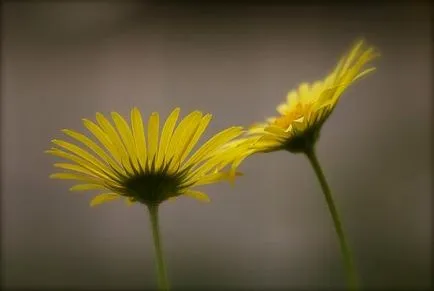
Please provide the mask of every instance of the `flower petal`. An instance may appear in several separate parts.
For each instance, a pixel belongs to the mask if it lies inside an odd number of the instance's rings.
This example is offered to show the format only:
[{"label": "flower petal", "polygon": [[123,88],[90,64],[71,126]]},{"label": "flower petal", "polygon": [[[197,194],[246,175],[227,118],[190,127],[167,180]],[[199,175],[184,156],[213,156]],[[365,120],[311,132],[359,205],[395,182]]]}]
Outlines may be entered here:
[{"label": "flower petal", "polygon": [[105,187],[103,185],[99,184],[78,184],[68,189],[71,191],[83,191],[92,190],[101,189],[105,189]]},{"label": "flower petal", "polygon": [[98,112],[97,114],[96,112],[96,117],[97,121],[101,127],[101,128],[105,133],[115,148],[116,148],[121,160],[120,161],[127,173],[133,173],[133,169],[132,169],[127,150],[124,144],[112,124],[106,119],[104,115]]},{"label": "flower petal", "polygon": [[187,191],[183,193],[183,195],[199,200],[203,202],[210,202],[210,198],[205,194],[203,192],[192,190],[187,190]]},{"label": "flower petal", "polygon": [[159,130],[159,115],[157,112],[153,112],[149,118],[148,125],[148,166],[150,166],[153,164],[156,157],[158,148]]},{"label": "flower petal", "polygon": [[122,164],[122,157],[119,151],[119,150],[112,142],[109,138],[107,134],[97,125],[91,121],[87,119],[83,119],[83,123],[84,125],[98,140],[107,150],[119,164]]},{"label": "flower petal", "polygon": [[133,198],[127,197],[126,196],[125,201],[126,205],[128,206],[132,206],[135,202],[135,200]]},{"label": "flower petal", "polygon": [[[216,172],[218,173],[214,173],[201,177],[195,184],[195,186],[211,184],[216,183],[222,181],[230,181],[232,177],[233,174],[232,174],[228,172]],[[234,176],[242,176],[242,173],[238,172],[236,172],[235,171]]]},{"label": "flower petal", "polygon": [[54,167],[69,170],[90,176],[98,179],[101,178],[89,171],[82,167],[78,165],[66,163],[56,163],[55,162]]},{"label": "flower petal", "polygon": [[284,115],[288,113],[289,112],[289,108],[288,104],[284,103],[283,103],[279,105],[278,106],[276,109],[281,115]]},{"label": "flower petal", "polygon": [[131,124],[135,143],[138,159],[143,172],[146,168],[147,148],[144,133],[144,127],[140,111],[139,112],[138,108],[134,108],[131,112]]},{"label": "flower petal", "polygon": [[191,151],[197,143],[200,138],[203,134],[212,118],[212,114],[206,114],[201,120],[199,125],[196,130],[188,145],[183,153],[181,157],[180,162],[183,162],[188,155],[189,155]]},{"label": "flower petal", "polygon": [[166,152],[171,142],[171,137],[172,139],[174,129],[179,116],[180,110],[180,108],[175,108],[170,114],[167,118],[162,131],[159,148],[158,156],[156,166],[157,164],[157,167],[161,166],[163,162],[166,157]]},{"label": "flower petal", "polygon": [[103,167],[97,166],[82,158],[73,154],[60,150],[56,148],[52,148],[51,150],[48,150],[45,152],[65,159],[66,159],[74,162],[93,173],[93,176],[97,176],[100,178],[110,180],[112,181],[117,179],[114,173],[109,172],[109,169]]},{"label": "flower petal", "polygon": [[353,81],[357,80],[372,72],[376,70],[376,68],[374,67],[367,69],[364,71],[360,73],[355,77],[354,77]]},{"label": "flower petal", "polygon": [[205,159],[211,155],[213,155],[214,151],[226,143],[230,141],[240,135],[243,131],[242,127],[230,127],[218,133],[211,138],[194,153],[190,158],[183,166],[183,168],[187,168],[187,167],[195,164]]},{"label": "flower petal", "polygon": [[75,145],[65,141],[61,140],[53,139],[52,142],[58,146],[63,148],[67,150],[80,158],[85,161],[90,165],[92,165],[93,170],[94,169],[98,169],[102,170],[106,168],[103,163],[88,152]]},{"label": "flower petal", "polygon": [[178,126],[175,130],[173,134],[172,141],[167,151],[167,158],[172,161],[170,169],[173,170],[177,168],[179,164],[181,156],[190,141],[196,130],[199,126],[199,122],[202,117],[202,113],[199,111],[194,111],[189,114],[180,122]]},{"label": "flower petal", "polygon": [[106,202],[115,200],[120,198],[121,196],[115,193],[103,193],[105,194],[100,194],[96,196],[91,200],[90,205],[92,207],[100,204]]},{"label": "flower petal", "polygon": [[121,172],[122,172],[121,168],[120,168],[118,163],[114,160],[100,147],[94,142],[86,136],[80,133],[67,129],[62,130],[64,133],[80,142],[86,146],[94,152],[105,162],[109,163],[116,171]]},{"label": "flower petal", "polygon": [[57,179],[74,180],[87,182],[92,183],[97,183],[102,182],[98,179],[96,179],[89,176],[80,175],[76,174],[66,173],[54,173],[49,176],[49,178],[53,179]]},{"label": "flower petal", "polygon": [[120,114],[116,112],[112,112],[111,115],[117,129],[121,137],[121,139],[123,143],[126,148],[128,155],[128,159],[130,162],[132,167],[137,171],[139,171],[139,163],[138,158],[136,154],[134,139],[132,132],[128,124],[125,120]]}]

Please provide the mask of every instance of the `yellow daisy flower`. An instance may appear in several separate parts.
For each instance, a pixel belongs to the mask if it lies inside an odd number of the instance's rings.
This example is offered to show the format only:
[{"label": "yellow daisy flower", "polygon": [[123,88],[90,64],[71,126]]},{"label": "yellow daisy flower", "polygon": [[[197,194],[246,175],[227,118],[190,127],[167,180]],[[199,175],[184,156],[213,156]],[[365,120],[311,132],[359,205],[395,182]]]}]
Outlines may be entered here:
[{"label": "yellow daisy flower", "polygon": [[338,238],[347,274],[348,285],[352,291],[358,288],[358,277],[351,253],[336,206],[333,199],[331,191],[317,157],[315,149],[315,145],[320,133],[321,128],[336,106],[344,90],[357,80],[375,70],[373,67],[364,69],[367,64],[380,54],[372,47],[364,48],[364,41],[359,41],[353,47],[349,53],[342,58],[334,70],[323,80],[314,82],[313,84],[303,83],[295,90],[288,93],[286,101],[277,107],[278,116],[268,118],[265,122],[254,125],[249,130],[246,136],[235,140],[226,145],[227,148],[238,147],[243,148],[239,157],[232,163],[233,171],[246,157],[259,152],[271,152],[281,150],[286,150],[292,153],[305,153],[319,181],[332,217],[334,225]]},{"label": "yellow daisy flower", "polygon": [[231,171],[222,171],[229,164],[235,162],[243,149],[242,146],[233,147],[227,145],[243,133],[242,127],[230,127],[216,134],[194,152],[192,152],[211,120],[211,114],[204,114],[198,111],[191,112],[177,124],[180,109],[176,108],[169,114],[160,133],[160,118],[158,113],[152,113],[145,128],[140,111],[134,107],[131,112],[131,125],[117,112],[111,112],[112,123],[100,113],[96,113],[96,123],[83,118],[84,125],[93,136],[94,140],[76,131],[64,129],[64,133],[76,141],[79,145],[66,141],[57,139],[51,140],[55,146],[46,152],[70,161],[66,163],[57,163],[53,166],[67,171],[52,174],[50,178],[77,180],[79,184],[70,189],[76,191],[99,189],[107,192],[94,197],[90,204],[94,206],[103,202],[123,198],[130,204],[136,202],[144,203],[149,211],[155,248],[159,287],[160,290],[170,290],[163,255],[159,228],[158,207],[163,201],[183,195],[206,201],[210,200],[207,195],[191,188],[198,186],[228,180],[232,181],[237,174],[233,165]]},{"label": "yellow daisy flower", "polygon": [[51,140],[55,147],[45,152],[70,161],[66,163],[55,163],[55,167],[67,171],[51,174],[50,178],[75,180],[81,182],[69,190],[78,191],[98,189],[107,192],[94,197],[90,203],[92,206],[108,201],[123,198],[129,203],[138,202],[148,205],[153,204],[157,205],[166,200],[183,195],[206,201],[210,200],[207,195],[199,191],[191,189],[193,187],[231,179],[238,174],[233,171],[221,171],[224,167],[234,161],[243,149],[239,148],[224,146],[242,134],[242,127],[231,127],[219,132],[193,153],[192,152],[211,120],[211,114],[206,114],[196,111],[189,114],[176,125],[180,112],[179,108],[174,109],[167,118],[160,133],[160,118],[158,113],[152,113],[145,128],[140,111],[135,107],[131,112],[131,125],[119,114],[115,112],[111,113],[113,124],[101,113],[96,114],[96,123],[84,118],[83,123],[99,144],[85,135],[75,131],[67,129],[61,130],[68,136],[74,139],[79,145],[59,139]]},{"label": "yellow daisy flower", "polygon": [[371,61],[379,55],[377,51],[372,47],[364,48],[364,41],[358,41],[347,55],[342,58],[334,70],[323,80],[317,81],[311,84],[307,83],[300,84],[298,88],[289,92],[287,96],[286,101],[277,107],[278,116],[269,118],[263,123],[256,124],[249,129],[249,135],[252,136],[245,141],[253,144],[253,151],[260,152],[267,152],[281,150],[287,150],[295,153],[305,151],[306,146],[312,146],[318,138],[321,127],[333,111],[345,89],[357,80],[375,70],[373,67],[367,69],[363,69],[365,65]]}]

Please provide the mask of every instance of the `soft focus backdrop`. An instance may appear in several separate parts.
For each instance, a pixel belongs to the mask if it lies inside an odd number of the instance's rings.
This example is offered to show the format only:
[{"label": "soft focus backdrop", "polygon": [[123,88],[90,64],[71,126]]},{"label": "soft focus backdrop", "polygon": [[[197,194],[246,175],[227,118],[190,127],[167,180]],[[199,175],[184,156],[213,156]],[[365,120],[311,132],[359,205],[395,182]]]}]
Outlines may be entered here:
[{"label": "soft focus backdrop", "polygon": [[[60,137],[62,128],[82,130],[81,117],[94,118],[95,112],[118,111],[126,117],[133,106],[138,106],[145,116],[157,110],[165,117],[173,107],[180,106],[184,115],[196,109],[215,114],[207,135],[232,125],[246,125],[274,114],[275,106],[285,98],[287,92],[301,82],[322,79],[357,39],[363,37],[381,51],[382,56],[376,63],[378,71],[354,85],[344,94],[336,110],[323,129],[318,151],[343,218],[365,289],[427,289],[430,283],[431,237],[430,184],[430,124],[432,65],[428,5],[390,5],[339,6],[229,5],[165,5],[130,3],[79,2],[61,3],[39,2],[5,3],[2,13],[1,160],[2,267],[3,287],[131,289],[156,287],[151,234],[146,211],[139,204],[129,208],[122,202],[107,203],[95,209],[88,206],[92,193],[69,193],[69,181],[48,180],[54,158],[44,154],[52,138]],[[251,157],[240,167],[245,174],[234,187],[224,184],[204,188],[213,201],[206,205],[186,197],[162,206],[162,230],[171,283],[174,288],[241,288],[332,289],[344,287],[345,282],[337,241],[321,190],[306,159],[302,156],[280,152]]]}]

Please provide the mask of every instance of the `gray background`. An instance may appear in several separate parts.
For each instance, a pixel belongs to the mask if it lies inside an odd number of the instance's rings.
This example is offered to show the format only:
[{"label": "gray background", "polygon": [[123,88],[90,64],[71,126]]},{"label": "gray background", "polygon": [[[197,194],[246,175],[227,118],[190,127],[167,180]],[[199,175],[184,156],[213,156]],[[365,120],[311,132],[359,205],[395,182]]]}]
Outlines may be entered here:
[{"label": "gray background", "polygon": [[[381,51],[382,57],[376,62],[377,72],[354,85],[344,94],[338,107],[323,129],[318,152],[340,208],[365,288],[370,289],[396,288],[409,289],[427,288],[430,283],[431,234],[430,211],[430,90],[432,77],[429,32],[429,10],[427,5],[330,6],[213,5],[204,7],[106,2],[67,2],[8,2],[3,6],[2,41],[1,159],[2,175],[2,274],[4,287],[57,287],[119,289],[153,288],[155,284],[152,243],[147,214],[140,204],[127,209],[122,202],[109,203],[93,209],[88,206],[92,193],[68,193],[70,182],[48,180],[54,159],[43,153],[62,128],[82,129],[81,118],[94,116],[97,111],[108,113],[113,110],[127,116],[132,106],[138,106],[146,116],[155,110],[166,116],[173,107],[180,105],[184,113],[197,109],[215,114],[206,136],[233,124],[247,125],[275,113],[275,106],[285,98],[287,92],[301,82],[322,79],[335,65],[337,60],[358,37],[364,37]],[[279,152],[250,158],[240,167],[245,174],[233,188],[223,183],[202,188],[211,196],[212,203],[205,204],[186,198],[161,206],[162,232],[172,286],[176,288],[278,288],[307,289],[340,288],[345,284],[337,242],[323,196],[305,157]]]}]

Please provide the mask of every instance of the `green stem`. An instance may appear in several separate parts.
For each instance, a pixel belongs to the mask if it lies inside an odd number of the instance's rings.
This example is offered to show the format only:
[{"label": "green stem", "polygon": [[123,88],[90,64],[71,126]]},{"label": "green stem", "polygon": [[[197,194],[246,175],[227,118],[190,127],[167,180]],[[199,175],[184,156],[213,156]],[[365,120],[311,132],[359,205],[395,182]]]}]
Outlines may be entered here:
[{"label": "green stem", "polygon": [[313,148],[305,152],[315,172],[320,183],[332,217],[337,235],[338,235],[340,246],[346,270],[347,274],[348,285],[350,290],[358,290],[358,283],[357,274],[351,252],[345,236],[340,218],[333,199],[331,191],[317,157],[314,149]]},{"label": "green stem", "polygon": [[152,228],[154,245],[156,256],[157,265],[158,273],[158,280],[159,290],[165,290],[165,291],[169,290],[169,285],[168,283],[166,270],[163,256],[162,247],[160,236],[159,222],[158,213],[158,205],[148,205],[150,217]]}]

